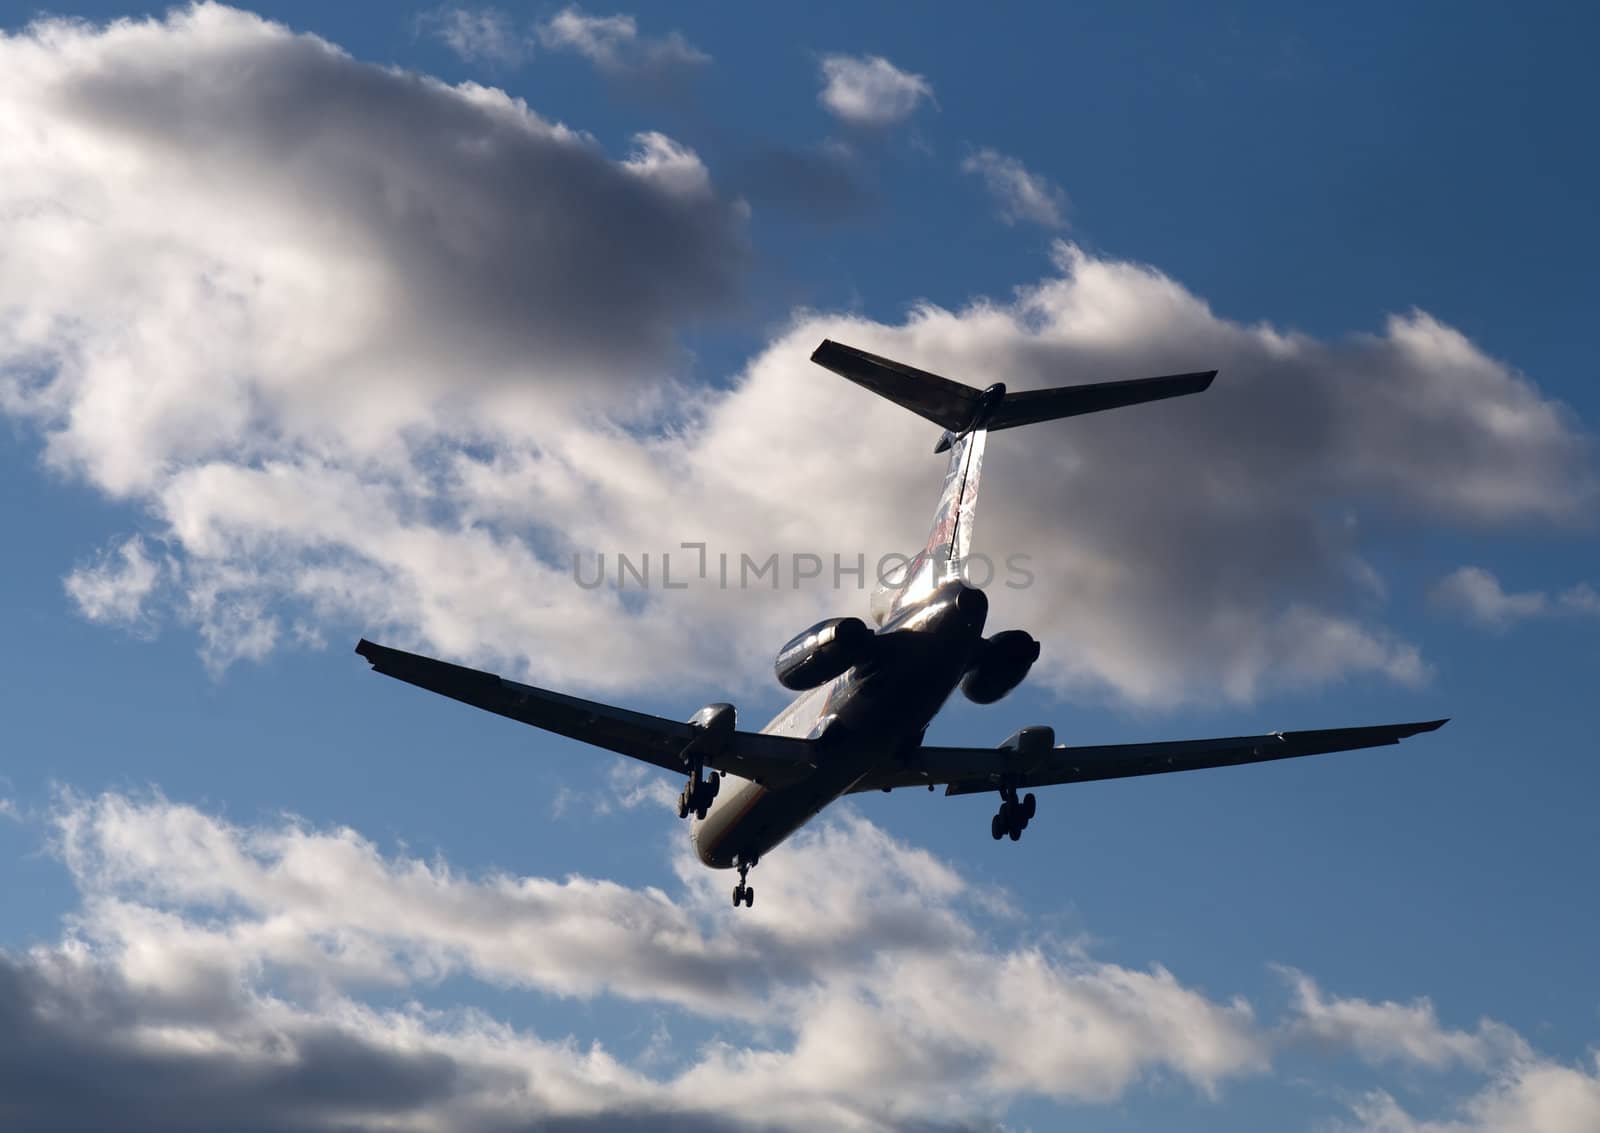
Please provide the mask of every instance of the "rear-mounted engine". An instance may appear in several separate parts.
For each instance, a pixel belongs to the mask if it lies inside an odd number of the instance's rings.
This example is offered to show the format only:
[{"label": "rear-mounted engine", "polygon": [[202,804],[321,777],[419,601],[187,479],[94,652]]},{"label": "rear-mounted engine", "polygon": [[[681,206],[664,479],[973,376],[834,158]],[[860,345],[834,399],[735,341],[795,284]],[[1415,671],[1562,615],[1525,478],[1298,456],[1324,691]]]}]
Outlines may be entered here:
[{"label": "rear-mounted engine", "polygon": [[796,636],[779,651],[775,664],[776,677],[784,687],[797,691],[812,689],[838,676],[865,659],[870,651],[874,635],[864,622],[853,616],[820,622]]},{"label": "rear-mounted engine", "polygon": [[983,642],[975,660],[962,680],[961,690],[968,699],[979,704],[991,704],[1004,697],[1024,679],[1041,652],[1039,643],[1023,630],[1009,630],[994,635]]}]

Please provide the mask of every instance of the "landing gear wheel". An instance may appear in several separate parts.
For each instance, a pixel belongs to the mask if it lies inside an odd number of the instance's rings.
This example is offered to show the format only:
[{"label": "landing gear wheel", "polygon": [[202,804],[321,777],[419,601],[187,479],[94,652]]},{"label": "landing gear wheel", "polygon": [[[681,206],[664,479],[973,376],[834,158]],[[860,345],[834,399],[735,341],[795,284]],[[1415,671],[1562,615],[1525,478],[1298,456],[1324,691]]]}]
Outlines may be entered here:
[{"label": "landing gear wheel", "polygon": [[680,793],[678,801],[678,817],[682,819],[686,818],[689,812],[688,802],[684,793]]},{"label": "landing gear wheel", "polygon": [[1023,822],[1031,821],[1036,812],[1036,798],[1034,794],[1030,792],[1021,800]]},{"label": "landing gear wheel", "polygon": [[994,840],[999,840],[1005,835],[1005,828],[1002,821],[1002,813],[996,813],[991,820],[991,835]]},{"label": "landing gear wheel", "polygon": [[707,813],[707,809],[704,805],[696,809],[695,813],[698,820],[703,821],[706,817]]},{"label": "landing gear wheel", "polygon": [[1014,824],[1009,827],[1007,832],[1010,839],[1014,842],[1019,840],[1023,829],[1022,825],[1018,824]]},{"label": "landing gear wheel", "polygon": [[753,889],[747,883],[747,874],[754,864],[754,859],[741,859],[736,859],[736,867],[739,873],[739,881],[733,891],[733,905],[737,908],[742,902],[747,908],[753,905],[754,896]]}]

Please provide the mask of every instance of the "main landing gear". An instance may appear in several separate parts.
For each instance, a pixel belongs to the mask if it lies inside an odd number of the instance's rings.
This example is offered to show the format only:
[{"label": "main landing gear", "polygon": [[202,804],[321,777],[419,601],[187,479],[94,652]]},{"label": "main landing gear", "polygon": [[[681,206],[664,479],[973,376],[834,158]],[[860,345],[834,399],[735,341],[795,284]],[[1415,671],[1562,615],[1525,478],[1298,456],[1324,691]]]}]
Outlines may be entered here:
[{"label": "main landing gear", "polygon": [[734,907],[738,907],[742,903],[747,907],[752,907],[754,899],[754,888],[746,884],[746,879],[748,872],[756,863],[755,859],[748,860],[740,859],[736,865],[741,879],[732,892],[732,902]]},{"label": "main landing gear", "polygon": [[1036,798],[1030,791],[1019,802],[1015,787],[1002,787],[1000,791],[1002,800],[999,810],[991,819],[991,832],[993,839],[998,840],[1008,835],[1012,841],[1017,841],[1036,812]]},{"label": "main landing gear", "polygon": [[713,772],[708,779],[701,779],[702,767],[696,763],[688,782],[680,793],[678,801],[678,817],[687,818],[691,810],[700,821],[705,818],[709,807],[720,790],[721,773]]}]

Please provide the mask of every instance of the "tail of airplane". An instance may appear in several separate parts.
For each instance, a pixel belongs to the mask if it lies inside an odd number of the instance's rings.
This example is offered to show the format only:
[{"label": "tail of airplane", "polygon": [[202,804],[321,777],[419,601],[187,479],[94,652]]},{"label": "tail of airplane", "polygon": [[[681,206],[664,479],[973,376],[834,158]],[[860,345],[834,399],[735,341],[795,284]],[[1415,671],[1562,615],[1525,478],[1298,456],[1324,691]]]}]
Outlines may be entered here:
[{"label": "tail of airplane", "polygon": [[944,430],[934,452],[952,452],[936,515],[923,550],[901,571],[894,571],[872,596],[871,614],[880,625],[943,582],[961,575],[971,547],[971,534],[987,432],[1200,392],[1211,386],[1216,370],[1010,393],[1001,382],[980,390],[926,371],[826,339],[813,353],[811,360],[941,426]]}]

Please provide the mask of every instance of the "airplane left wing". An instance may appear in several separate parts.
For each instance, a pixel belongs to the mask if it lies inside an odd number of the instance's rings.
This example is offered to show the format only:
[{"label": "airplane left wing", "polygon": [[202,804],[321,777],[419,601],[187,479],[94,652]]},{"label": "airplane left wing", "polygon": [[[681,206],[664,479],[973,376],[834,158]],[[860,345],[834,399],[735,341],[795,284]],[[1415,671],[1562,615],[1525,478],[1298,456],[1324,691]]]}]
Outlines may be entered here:
[{"label": "airplane left wing", "polygon": [[947,796],[992,791],[1004,785],[1019,789],[1251,763],[1395,744],[1405,738],[1442,727],[1444,720],[1349,728],[1269,733],[1264,735],[1164,742],[1073,747],[1053,745],[1053,731],[1048,728],[1027,728],[998,748],[922,747],[909,758],[863,780],[854,791],[945,784]]},{"label": "airplane left wing", "polygon": [[[674,772],[688,772],[687,747],[706,733],[695,725],[603,704],[511,681],[492,674],[361,640],[355,649],[378,672],[508,718],[637,759]],[[704,766],[764,783],[781,782],[810,772],[813,765],[812,745],[808,741],[736,730],[702,753]]]}]

